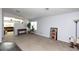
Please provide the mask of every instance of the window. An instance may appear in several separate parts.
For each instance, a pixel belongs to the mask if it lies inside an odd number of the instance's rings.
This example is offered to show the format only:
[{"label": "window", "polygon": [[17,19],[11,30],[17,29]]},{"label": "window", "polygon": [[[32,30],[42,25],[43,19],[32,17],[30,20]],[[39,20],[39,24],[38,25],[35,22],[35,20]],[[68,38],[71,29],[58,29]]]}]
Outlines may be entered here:
[{"label": "window", "polygon": [[33,26],[34,30],[37,30],[37,21],[32,21],[31,24],[31,30]]},{"label": "window", "polygon": [[17,22],[22,23],[23,21],[24,20],[15,18],[9,17],[4,17],[4,22],[8,22],[12,23]]}]

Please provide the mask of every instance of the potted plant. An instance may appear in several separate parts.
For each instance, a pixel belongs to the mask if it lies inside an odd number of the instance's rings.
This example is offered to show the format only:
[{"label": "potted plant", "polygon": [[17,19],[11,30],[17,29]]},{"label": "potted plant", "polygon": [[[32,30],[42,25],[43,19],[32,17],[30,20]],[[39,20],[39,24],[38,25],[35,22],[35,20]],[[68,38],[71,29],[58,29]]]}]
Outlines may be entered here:
[{"label": "potted plant", "polygon": [[33,33],[35,29],[34,30],[34,26],[32,26],[31,33]]},{"label": "potted plant", "polygon": [[31,24],[30,21],[27,25],[28,29],[28,33],[30,33],[31,28]]}]

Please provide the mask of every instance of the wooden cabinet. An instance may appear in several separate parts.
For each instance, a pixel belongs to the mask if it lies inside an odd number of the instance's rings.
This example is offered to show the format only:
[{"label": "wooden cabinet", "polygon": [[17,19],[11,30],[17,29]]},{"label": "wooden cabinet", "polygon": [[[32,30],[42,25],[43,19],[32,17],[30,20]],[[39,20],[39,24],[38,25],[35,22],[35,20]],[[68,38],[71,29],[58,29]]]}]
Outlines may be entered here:
[{"label": "wooden cabinet", "polygon": [[50,35],[51,39],[56,40],[57,40],[57,36],[58,28],[50,28]]},{"label": "wooden cabinet", "polygon": [[25,34],[26,34],[26,29],[19,29],[17,30],[18,34],[18,35]]},{"label": "wooden cabinet", "polygon": [[4,30],[8,32],[10,32],[14,30],[14,27],[4,27]]}]

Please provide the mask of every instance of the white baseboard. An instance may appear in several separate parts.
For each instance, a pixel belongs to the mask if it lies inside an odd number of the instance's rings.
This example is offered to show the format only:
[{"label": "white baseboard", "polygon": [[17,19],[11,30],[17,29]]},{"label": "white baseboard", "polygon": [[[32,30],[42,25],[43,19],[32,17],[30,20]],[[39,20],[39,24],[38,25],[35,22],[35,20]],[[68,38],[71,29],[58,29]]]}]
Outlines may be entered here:
[{"label": "white baseboard", "polygon": [[[51,38],[43,34],[35,33],[37,35],[44,36],[42,37]],[[58,38],[58,41],[60,41],[68,43],[70,42],[63,40],[59,40]]]},{"label": "white baseboard", "polygon": [[37,35],[42,36],[48,38],[49,38],[49,37],[43,34],[35,33]]}]

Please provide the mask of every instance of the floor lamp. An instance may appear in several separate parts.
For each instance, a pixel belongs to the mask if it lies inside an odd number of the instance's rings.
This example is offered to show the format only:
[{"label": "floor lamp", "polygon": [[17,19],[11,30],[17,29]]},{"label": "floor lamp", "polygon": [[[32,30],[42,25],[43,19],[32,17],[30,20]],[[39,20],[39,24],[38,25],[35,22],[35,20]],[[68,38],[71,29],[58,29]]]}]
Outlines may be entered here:
[{"label": "floor lamp", "polygon": [[75,24],[75,32],[76,42],[77,40],[77,25],[79,21],[79,20],[74,20]]}]

